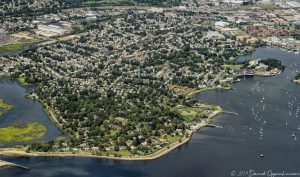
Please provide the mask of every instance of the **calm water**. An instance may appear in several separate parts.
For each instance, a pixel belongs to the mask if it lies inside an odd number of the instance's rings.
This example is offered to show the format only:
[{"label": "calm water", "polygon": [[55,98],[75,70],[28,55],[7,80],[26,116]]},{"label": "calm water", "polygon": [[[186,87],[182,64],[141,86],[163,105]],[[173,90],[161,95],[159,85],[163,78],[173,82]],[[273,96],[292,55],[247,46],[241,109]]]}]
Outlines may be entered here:
[{"label": "calm water", "polygon": [[[42,109],[42,105],[38,102],[33,100],[25,99],[24,97],[25,93],[34,89],[29,87],[25,88],[20,86],[16,81],[5,79],[0,79],[0,99],[3,99],[5,102],[14,106],[13,110],[6,111],[4,115],[0,117],[0,127],[5,127],[11,125],[22,124],[30,122],[38,122],[46,126],[48,130],[46,136],[40,140],[53,140],[62,133],[50,120]],[[21,142],[16,144],[22,144]]]},{"label": "calm water", "polygon": [[[195,99],[212,104],[222,105],[226,110],[239,113],[239,116],[227,114],[220,115],[214,120],[214,124],[220,125],[224,128],[206,128],[202,129],[195,134],[190,142],[175,150],[162,158],[150,161],[120,161],[85,158],[16,158],[2,157],[4,159],[31,167],[31,171],[26,171],[15,168],[8,168],[0,170],[0,176],[7,177],[104,177],[140,177],[144,176],[155,177],[222,177],[231,176],[231,171],[248,170],[253,170],[260,172],[267,170],[271,170],[274,172],[279,172],[283,170],[289,172],[300,172],[300,134],[297,128],[300,127],[300,120],[297,109],[300,105],[300,86],[289,81],[294,77],[297,68],[300,72],[300,55],[296,55],[282,51],[278,49],[263,48],[259,48],[253,55],[240,58],[241,60],[253,57],[258,57],[262,58],[275,57],[282,60],[287,67],[284,73],[279,76],[267,78],[256,77],[247,79],[234,85],[235,90],[229,91],[217,91],[202,93],[199,95],[195,95]],[[45,119],[40,116],[34,116],[38,119]],[[294,131],[297,141],[292,135]],[[264,158],[259,157],[260,154],[264,154]],[[6,119],[2,126],[8,123]],[[29,113],[28,117],[32,118]],[[35,106],[39,107],[39,103]]]}]

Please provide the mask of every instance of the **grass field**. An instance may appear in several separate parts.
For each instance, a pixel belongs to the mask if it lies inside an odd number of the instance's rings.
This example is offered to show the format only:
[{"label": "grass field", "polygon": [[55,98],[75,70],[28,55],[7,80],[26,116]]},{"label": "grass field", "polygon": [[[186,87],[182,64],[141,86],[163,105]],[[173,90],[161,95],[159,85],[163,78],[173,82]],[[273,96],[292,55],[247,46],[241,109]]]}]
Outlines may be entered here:
[{"label": "grass field", "polygon": [[215,105],[208,105],[204,104],[200,106],[202,107],[200,108],[206,109],[204,110],[208,110],[215,111],[220,109],[220,107]]},{"label": "grass field", "polygon": [[47,130],[45,126],[41,124],[37,123],[29,123],[23,126],[18,125],[14,126],[9,126],[4,128],[0,128],[0,144],[3,144],[13,142],[23,142],[36,140],[43,137],[45,134]]},{"label": "grass field", "polygon": [[225,69],[236,70],[240,69],[243,65],[222,65],[221,67]]},{"label": "grass field", "polygon": [[175,112],[177,114],[182,117],[185,121],[192,121],[197,118],[206,118],[207,116],[206,114],[202,112],[202,111],[206,109],[206,110],[210,110],[211,109],[201,108],[201,109],[197,107],[175,107],[177,108],[172,108],[171,111]]},{"label": "grass field", "polygon": [[210,113],[215,111],[222,110],[222,108],[218,106],[214,105],[202,104],[200,106],[194,107],[180,106],[173,108],[171,108],[171,111],[182,117],[185,121],[192,121],[197,118],[208,118],[208,117]]},{"label": "grass field", "polygon": [[36,42],[36,40],[22,39],[20,40],[15,43],[3,45],[0,45],[0,53],[9,52],[15,52],[23,49],[25,46],[34,42]]},{"label": "grass field", "polygon": [[178,107],[171,109],[171,110],[175,112],[181,116],[187,121],[191,121],[196,118],[197,118],[199,111],[198,112],[197,108],[187,107]]},{"label": "grass field", "polygon": [[0,101],[0,108],[1,108],[8,111],[9,109],[10,111],[13,107],[13,106],[6,103],[2,101]]},{"label": "grass field", "polygon": [[182,137],[178,136],[172,137],[173,136],[168,136],[167,139],[168,143],[171,144],[180,140]]}]

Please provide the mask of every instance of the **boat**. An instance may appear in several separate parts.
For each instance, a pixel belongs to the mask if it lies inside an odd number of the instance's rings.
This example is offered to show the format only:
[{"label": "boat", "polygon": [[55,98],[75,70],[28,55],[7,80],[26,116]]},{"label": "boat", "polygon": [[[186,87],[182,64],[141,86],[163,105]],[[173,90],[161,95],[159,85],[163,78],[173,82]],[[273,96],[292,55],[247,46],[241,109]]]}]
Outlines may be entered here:
[{"label": "boat", "polygon": [[265,156],[262,154],[260,154],[260,157],[263,158]]},{"label": "boat", "polygon": [[295,137],[295,135],[293,131],[292,137]]}]

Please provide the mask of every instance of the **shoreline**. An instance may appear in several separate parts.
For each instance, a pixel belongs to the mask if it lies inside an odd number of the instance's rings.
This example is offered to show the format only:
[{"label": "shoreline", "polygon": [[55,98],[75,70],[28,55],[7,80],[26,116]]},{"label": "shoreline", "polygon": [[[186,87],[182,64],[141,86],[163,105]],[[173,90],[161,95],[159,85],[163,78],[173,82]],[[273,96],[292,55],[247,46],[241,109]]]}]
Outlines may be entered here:
[{"label": "shoreline", "polygon": [[207,87],[200,89],[195,90],[187,94],[189,95],[186,96],[191,97],[196,94],[207,91],[222,90],[231,90],[235,89],[231,86],[229,88],[229,86],[227,87]]},{"label": "shoreline", "polygon": [[[8,148],[0,148],[0,155],[6,156],[17,157],[75,157],[99,158],[103,159],[122,160],[138,161],[139,160],[153,160],[161,157],[165,155],[179,147],[189,142],[192,138],[193,134],[208,124],[212,122],[213,118],[224,111],[222,107],[218,106],[218,110],[211,113],[208,117],[206,123],[201,122],[194,125],[193,124],[193,128],[188,131],[189,136],[187,138],[184,134],[180,141],[176,141],[150,154],[142,156],[128,156],[116,157],[112,155],[106,156],[108,155],[95,155],[93,152],[89,151],[74,152],[70,151],[62,152],[33,152],[27,153],[26,150],[17,149],[16,147]],[[35,95],[26,95],[26,99],[36,100],[41,103],[45,112],[48,116],[51,121],[59,128],[63,131],[59,123],[56,118],[55,114],[52,109]],[[189,93],[189,96],[205,91],[216,90],[220,89],[221,90],[229,90],[233,87],[225,87],[219,88],[215,87],[203,88],[205,89],[196,90],[193,92]]]},{"label": "shoreline", "polygon": [[225,111],[219,106],[219,110],[215,111],[207,118],[207,122],[205,123],[198,123],[193,127],[196,127],[190,130],[189,131],[189,135],[188,137],[184,136],[181,140],[168,145],[165,147],[151,154],[143,156],[124,156],[120,157],[108,156],[103,156],[95,155],[91,152],[79,152],[75,153],[71,152],[34,152],[28,153],[23,150],[19,150],[16,148],[0,148],[0,155],[14,157],[18,158],[23,157],[77,157],[98,158],[102,159],[121,160],[128,160],[132,161],[145,160],[153,160],[161,157],[168,154],[168,153],[185,144],[189,142],[191,139],[194,133],[204,127],[208,124],[212,122],[213,118],[220,114],[221,113]]}]

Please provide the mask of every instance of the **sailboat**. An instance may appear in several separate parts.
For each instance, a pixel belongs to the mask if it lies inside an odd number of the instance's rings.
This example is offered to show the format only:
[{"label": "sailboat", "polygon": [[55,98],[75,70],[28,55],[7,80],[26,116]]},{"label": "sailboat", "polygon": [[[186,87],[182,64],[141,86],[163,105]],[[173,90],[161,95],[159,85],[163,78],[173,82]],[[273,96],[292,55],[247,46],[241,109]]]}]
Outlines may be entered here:
[{"label": "sailboat", "polygon": [[260,133],[261,134],[263,134],[263,130],[261,126]]}]

